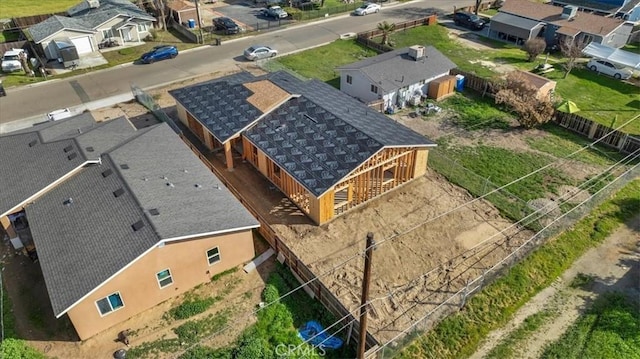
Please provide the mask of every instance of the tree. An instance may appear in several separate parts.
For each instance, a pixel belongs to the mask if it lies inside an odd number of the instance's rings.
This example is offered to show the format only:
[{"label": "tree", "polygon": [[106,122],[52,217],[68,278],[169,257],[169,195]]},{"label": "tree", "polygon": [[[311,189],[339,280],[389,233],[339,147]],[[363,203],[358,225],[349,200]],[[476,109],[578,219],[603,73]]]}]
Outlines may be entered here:
[{"label": "tree", "polygon": [[568,38],[564,41],[560,42],[560,50],[563,56],[567,58],[567,61],[562,65],[565,71],[564,77],[562,78],[566,79],[569,74],[576,64],[576,60],[582,56],[582,47],[575,43],[572,39]]},{"label": "tree", "polygon": [[526,61],[532,62],[542,53],[543,53],[546,47],[546,41],[541,38],[534,38],[526,41],[522,49],[528,54],[528,60]]},{"label": "tree", "polygon": [[378,23],[377,28],[378,30],[382,31],[382,38],[381,43],[382,45],[386,45],[388,44],[389,36],[395,29],[395,24],[393,23],[389,23],[386,21],[381,22],[383,23]]},{"label": "tree", "polygon": [[526,128],[532,128],[540,124],[546,123],[551,119],[554,112],[554,108],[549,98],[538,98],[538,89],[526,79],[522,73],[515,71],[508,74],[505,81],[498,85],[499,89],[495,97],[496,104],[505,104],[518,115],[518,122]]},{"label": "tree", "polygon": [[474,11],[475,15],[478,15],[479,10],[482,0],[475,0],[475,9]]}]

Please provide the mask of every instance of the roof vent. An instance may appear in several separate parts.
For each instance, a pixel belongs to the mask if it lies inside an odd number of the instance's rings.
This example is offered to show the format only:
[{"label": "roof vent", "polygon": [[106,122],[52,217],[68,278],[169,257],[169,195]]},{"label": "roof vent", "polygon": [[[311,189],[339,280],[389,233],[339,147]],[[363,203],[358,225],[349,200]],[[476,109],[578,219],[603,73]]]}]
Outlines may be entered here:
[{"label": "roof vent", "polygon": [[63,205],[68,206],[69,206],[73,203],[73,199],[71,197],[63,201]]},{"label": "roof vent", "polygon": [[137,231],[141,229],[145,226],[144,222],[141,220],[140,220],[136,222],[131,226],[134,231]]},{"label": "roof vent", "polygon": [[85,148],[87,152],[94,152],[94,147],[90,146]]},{"label": "roof vent", "polygon": [[86,0],[87,4],[88,4],[89,8],[99,8],[100,6],[100,1],[98,0]]},{"label": "roof vent", "polygon": [[77,153],[73,152],[75,153],[71,153],[68,157],[68,160],[72,160],[76,158],[77,157]]},{"label": "roof vent", "polygon": [[162,176],[163,181],[164,180],[168,180],[168,177],[166,176]]},{"label": "roof vent", "polygon": [[194,187],[199,188],[203,187],[199,184],[197,182],[194,186]]},{"label": "roof vent", "polygon": [[169,182],[166,183],[167,186],[172,188],[175,187],[173,183]]},{"label": "roof vent", "polygon": [[69,152],[69,151],[73,150],[73,146],[69,145],[69,146],[64,147],[64,149],[63,149],[65,153]]},{"label": "roof vent", "polygon": [[421,59],[425,56],[425,47],[423,46],[415,45],[410,47],[409,46],[408,52],[409,58],[410,56],[413,60],[417,61]]},{"label": "roof vent", "polygon": [[120,188],[113,192],[113,193],[116,198],[119,197],[125,193],[125,192],[123,188]]},{"label": "roof vent", "polygon": [[151,208],[153,209],[149,209],[149,213],[154,216],[156,216],[160,214],[159,210],[155,208]]},{"label": "roof vent", "polygon": [[148,178],[147,177],[143,177],[142,180],[146,182],[147,180],[148,182]]},{"label": "roof vent", "polygon": [[38,142],[37,140],[32,140],[34,141],[29,142],[28,146],[30,147],[34,147]]},{"label": "roof vent", "polygon": [[120,168],[126,170],[130,168],[128,165],[129,164],[122,164],[121,163]]},{"label": "roof vent", "polygon": [[102,176],[105,178],[111,175],[114,172],[110,169],[108,169],[102,172]]},{"label": "roof vent", "polygon": [[187,169],[183,169],[184,174],[185,173],[188,173],[188,170]]},{"label": "roof vent", "polygon": [[221,188],[219,184],[216,184],[216,189],[221,190]]},{"label": "roof vent", "polygon": [[563,10],[561,16],[562,19],[572,19],[577,15],[578,7],[570,5],[567,5],[563,7]]}]

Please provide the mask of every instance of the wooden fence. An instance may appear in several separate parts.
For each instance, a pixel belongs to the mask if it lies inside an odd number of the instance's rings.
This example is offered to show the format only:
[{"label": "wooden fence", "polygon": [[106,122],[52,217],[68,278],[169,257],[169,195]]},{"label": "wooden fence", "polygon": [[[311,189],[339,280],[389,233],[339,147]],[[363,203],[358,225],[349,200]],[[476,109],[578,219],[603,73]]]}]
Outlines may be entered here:
[{"label": "wooden fence", "polygon": [[[640,138],[632,136],[621,131],[615,130],[611,127],[593,121],[576,114],[571,114],[559,111],[554,111],[552,120],[555,124],[579,134],[591,140],[600,140],[599,143],[614,148],[623,153],[632,153],[640,149]],[[457,69],[454,69],[450,71],[452,75],[461,75],[465,76],[464,87],[492,97],[496,94],[497,88],[494,81],[490,79],[480,77],[474,74]]]},{"label": "wooden fence", "polygon": [[18,17],[13,18],[13,26],[16,28],[24,29],[36,24],[37,24],[46,20],[50,17],[54,15],[65,16],[69,15],[65,12],[60,12],[58,13],[46,14]]},{"label": "wooden fence", "polygon": [[[5,52],[14,48],[18,48],[20,49],[24,48],[27,41],[22,40],[24,41],[18,41],[10,42],[0,43],[0,54],[2,54]],[[30,55],[32,55],[31,52]]]},{"label": "wooden fence", "polygon": [[[378,43],[370,39],[383,35],[383,30],[375,29],[358,33],[356,37],[356,41],[380,53],[388,52],[393,50],[393,48],[389,46]],[[430,16],[418,19],[398,23],[394,23],[394,28],[393,32],[397,32],[415,27],[426,25],[433,25],[437,23],[437,16],[434,14],[430,15]]]},{"label": "wooden fence", "polygon": [[[316,299],[338,319],[343,318],[337,326],[340,327],[354,320],[355,316],[349,313],[349,311],[329,290],[316,276],[295,254],[278,236],[269,223],[244,197],[232,184],[227,181],[223,175],[198,149],[184,134],[179,134],[183,140],[200,159],[219,179],[230,191],[257,220],[260,224],[258,231],[275,251],[279,261],[289,267],[294,275],[301,283],[310,283],[303,288],[309,295]],[[349,328],[350,338],[357,342],[359,335],[359,321],[355,320]],[[368,352],[374,351],[380,345],[371,334],[367,333],[367,344]],[[360,313],[356,311],[356,316]]]}]

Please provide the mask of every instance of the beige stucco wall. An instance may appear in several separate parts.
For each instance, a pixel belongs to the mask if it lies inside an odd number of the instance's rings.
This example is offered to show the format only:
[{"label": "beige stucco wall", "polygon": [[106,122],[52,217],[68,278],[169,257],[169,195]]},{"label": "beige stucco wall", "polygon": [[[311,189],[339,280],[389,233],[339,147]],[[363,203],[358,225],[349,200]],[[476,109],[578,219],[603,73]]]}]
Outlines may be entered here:
[{"label": "beige stucco wall", "polygon": [[[79,303],[67,312],[80,338],[84,340],[170,298],[185,292],[197,285],[209,281],[213,275],[251,260],[254,256],[252,232],[248,230],[225,235],[170,243],[155,248]],[[118,291],[125,306],[102,317],[97,308],[96,301]],[[156,273],[170,268],[173,284],[161,289],[156,278]],[[206,256],[206,250],[219,246],[221,260],[210,266]]]}]

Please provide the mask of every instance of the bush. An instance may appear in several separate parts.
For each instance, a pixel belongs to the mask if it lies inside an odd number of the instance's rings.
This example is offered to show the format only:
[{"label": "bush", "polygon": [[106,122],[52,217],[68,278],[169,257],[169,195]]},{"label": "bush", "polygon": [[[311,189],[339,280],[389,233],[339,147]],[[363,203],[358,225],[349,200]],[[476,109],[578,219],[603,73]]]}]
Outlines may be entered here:
[{"label": "bush", "polygon": [[184,302],[177,307],[173,308],[169,311],[170,315],[176,320],[185,319],[204,312],[216,302],[216,299],[209,297],[210,298],[198,299],[194,299],[188,300]]},{"label": "bush", "polygon": [[156,40],[158,36],[157,30],[155,29],[150,29],[149,31],[149,35],[147,35],[144,39],[144,41],[150,42]]},{"label": "bush", "polygon": [[284,8],[284,9],[289,15],[292,19],[297,20],[301,20],[303,17],[303,11],[297,8],[289,7]]},{"label": "bush", "polygon": [[262,296],[265,303],[270,303],[274,302],[278,300],[280,295],[278,290],[274,285],[270,284],[268,284],[263,291]]},{"label": "bush", "polygon": [[35,349],[31,347],[25,342],[23,340],[8,338],[0,343],[0,357],[5,358],[28,359],[45,359],[46,357],[41,353]]}]

